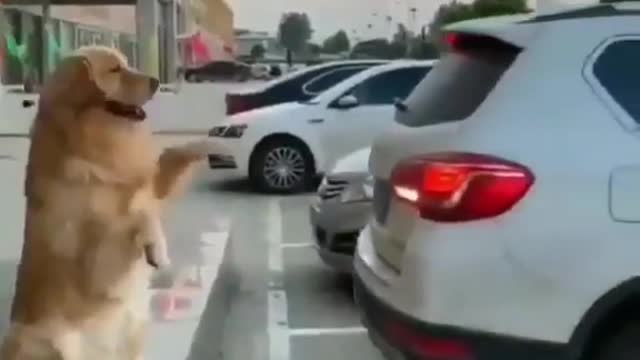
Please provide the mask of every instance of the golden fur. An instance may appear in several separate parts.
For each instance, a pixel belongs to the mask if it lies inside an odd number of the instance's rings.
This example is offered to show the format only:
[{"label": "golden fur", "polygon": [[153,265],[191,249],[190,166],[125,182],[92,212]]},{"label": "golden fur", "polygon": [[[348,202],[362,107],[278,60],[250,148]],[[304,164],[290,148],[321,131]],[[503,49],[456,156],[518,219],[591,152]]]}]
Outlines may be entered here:
[{"label": "golden fur", "polygon": [[148,310],[147,288],[152,269],[147,262],[165,265],[168,261],[165,241],[159,218],[162,207],[170,197],[177,195],[187,182],[191,167],[207,153],[203,144],[190,144],[158,152],[146,121],[135,121],[106,110],[105,101],[112,100],[131,105],[143,105],[154,95],[159,82],[128,67],[125,57],[114,50],[102,47],[81,48],[62,62],[44,85],[40,95],[39,108],[34,124],[25,185],[27,208],[23,250],[11,314],[11,327],[0,349],[0,360],[142,360],[144,331]]}]

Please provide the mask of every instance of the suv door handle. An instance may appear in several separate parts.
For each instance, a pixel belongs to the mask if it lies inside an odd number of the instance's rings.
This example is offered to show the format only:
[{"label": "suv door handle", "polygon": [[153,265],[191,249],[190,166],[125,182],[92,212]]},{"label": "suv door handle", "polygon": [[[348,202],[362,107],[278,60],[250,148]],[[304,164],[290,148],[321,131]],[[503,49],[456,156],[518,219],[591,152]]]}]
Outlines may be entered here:
[{"label": "suv door handle", "polygon": [[23,108],[29,108],[35,105],[35,101],[33,100],[23,100],[22,103]]},{"label": "suv door handle", "polygon": [[314,119],[312,119],[308,120],[308,123],[313,124],[319,124],[324,123],[324,119],[318,118]]}]

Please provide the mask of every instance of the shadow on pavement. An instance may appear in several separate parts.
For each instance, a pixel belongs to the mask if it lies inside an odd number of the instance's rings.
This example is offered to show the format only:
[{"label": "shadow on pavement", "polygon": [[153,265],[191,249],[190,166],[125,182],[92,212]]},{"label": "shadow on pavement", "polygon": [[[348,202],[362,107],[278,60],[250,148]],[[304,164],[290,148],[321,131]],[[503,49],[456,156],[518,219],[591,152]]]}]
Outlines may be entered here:
[{"label": "shadow on pavement", "polygon": [[343,274],[335,274],[335,282],[336,290],[343,294],[355,304],[355,300],[353,294],[353,278],[351,275]]},{"label": "shadow on pavement", "polygon": [[[273,194],[263,193],[258,191],[251,186],[249,180],[245,179],[225,179],[223,180],[214,180],[208,185],[208,189],[211,191],[227,193],[250,194],[255,195],[272,196],[276,196],[280,194]],[[315,190],[314,190],[299,194],[294,195],[307,195],[315,193]],[[321,179],[317,179],[314,184],[314,189],[315,189],[319,186]]]},{"label": "shadow on pavement", "polygon": [[253,194],[260,195],[260,193],[254,189],[252,189],[251,185],[248,180],[244,179],[225,179],[223,180],[216,180],[211,182],[208,186],[210,191],[222,192],[239,193]]}]

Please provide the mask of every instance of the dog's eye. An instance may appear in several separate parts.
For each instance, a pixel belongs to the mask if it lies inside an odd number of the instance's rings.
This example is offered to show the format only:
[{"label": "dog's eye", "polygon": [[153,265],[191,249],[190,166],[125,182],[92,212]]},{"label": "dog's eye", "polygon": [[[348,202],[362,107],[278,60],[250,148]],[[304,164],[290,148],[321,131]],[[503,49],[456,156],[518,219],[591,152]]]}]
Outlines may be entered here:
[{"label": "dog's eye", "polygon": [[121,67],[120,65],[117,66],[109,70],[111,71],[108,72],[115,73],[120,72],[122,68]]}]

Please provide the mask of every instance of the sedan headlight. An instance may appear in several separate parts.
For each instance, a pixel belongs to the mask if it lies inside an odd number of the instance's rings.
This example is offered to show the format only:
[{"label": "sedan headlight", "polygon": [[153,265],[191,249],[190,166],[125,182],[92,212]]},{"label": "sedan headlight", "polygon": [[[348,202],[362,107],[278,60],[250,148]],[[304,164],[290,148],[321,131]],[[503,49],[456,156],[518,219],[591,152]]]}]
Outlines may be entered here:
[{"label": "sedan headlight", "polygon": [[223,135],[227,128],[227,126],[216,126],[211,129],[208,134],[211,137],[220,137]]},{"label": "sedan headlight", "polygon": [[239,125],[221,126],[217,126],[212,128],[209,132],[209,136],[212,137],[235,138],[241,138],[248,126],[245,124],[237,124]]}]

